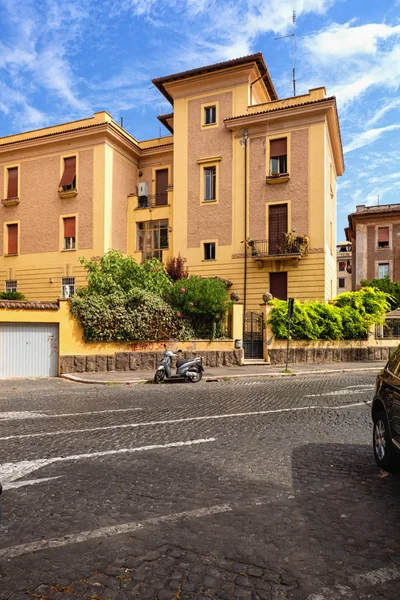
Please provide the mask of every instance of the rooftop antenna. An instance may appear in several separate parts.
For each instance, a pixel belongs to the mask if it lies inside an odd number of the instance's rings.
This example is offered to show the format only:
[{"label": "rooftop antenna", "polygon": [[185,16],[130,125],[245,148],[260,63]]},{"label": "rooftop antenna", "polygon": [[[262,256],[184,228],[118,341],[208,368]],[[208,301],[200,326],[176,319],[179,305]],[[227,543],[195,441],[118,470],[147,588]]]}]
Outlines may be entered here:
[{"label": "rooftop antenna", "polygon": [[377,198],[377,204],[379,207],[380,203],[380,197],[378,193]]},{"label": "rooftop antenna", "polygon": [[123,118],[121,115],[120,120],[120,127],[123,128]]},{"label": "rooftop antenna", "polygon": [[293,96],[296,96],[296,89],[295,66],[295,31],[296,13],[294,9],[292,15],[293,32],[290,34],[276,38],[273,39],[275,40],[279,40],[291,37],[292,39],[292,78],[293,92]]}]

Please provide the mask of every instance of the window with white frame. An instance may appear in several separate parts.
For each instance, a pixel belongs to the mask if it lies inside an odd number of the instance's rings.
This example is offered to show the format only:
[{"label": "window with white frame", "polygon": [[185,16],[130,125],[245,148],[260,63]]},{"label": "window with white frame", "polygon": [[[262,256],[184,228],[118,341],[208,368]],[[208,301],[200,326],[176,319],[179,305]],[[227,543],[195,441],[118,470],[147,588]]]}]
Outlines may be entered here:
[{"label": "window with white frame", "polygon": [[65,277],[67,278],[62,278],[62,298],[68,298],[74,296],[75,292],[75,278],[73,277]]},{"label": "window with white frame", "polygon": [[17,280],[7,280],[5,283],[5,291],[8,292],[17,292]]},{"label": "window with white frame", "polygon": [[137,251],[142,252],[142,262],[144,262],[148,259],[153,258],[157,258],[162,262],[162,254],[163,250],[167,250],[169,246],[169,232],[168,219],[163,220],[156,220],[137,223]]},{"label": "window with white frame", "polygon": [[378,265],[378,269],[377,278],[380,279],[389,276],[389,263],[379,263]]},{"label": "window with white frame", "polygon": [[216,246],[215,242],[211,242],[209,243],[204,243],[204,260],[215,260],[216,258]]},{"label": "window with white frame", "polygon": [[216,166],[211,166],[209,167],[204,167],[204,201],[216,201]]},{"label": "window with white frame", "polygon": [[208,106],[204,108],[204,124],[206,125],[215,124],[216,122],[216,106],[214,105],[212,106]]}]

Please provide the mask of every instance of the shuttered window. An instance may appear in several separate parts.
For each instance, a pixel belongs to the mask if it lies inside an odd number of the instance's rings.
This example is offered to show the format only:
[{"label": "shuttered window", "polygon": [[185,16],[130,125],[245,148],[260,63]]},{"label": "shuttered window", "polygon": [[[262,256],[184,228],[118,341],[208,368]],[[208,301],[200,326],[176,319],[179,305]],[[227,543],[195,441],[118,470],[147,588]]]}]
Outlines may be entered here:
[{"label": "shuttered window", "polygon": [[385,226],[387,227],[378,227],[378,247],[381,248],[385,247],[389,247],[389,227]]},{"label": "shuttered window", "polygon": [[64,190],[64,191],[76,188],[76,157],[64,158],[64,171],[59,185],[60,189]]},{"label": "shuttered window", "polygon": [[269,254],[280,254],[280,245],[284,239],[284,235],[288,230],[288,217],[287,204],[282,204],[278,205],[270,205],[269,210]]},{"label": "shuttered window", "polygon": [[8,168],[8,180],[7,195],[7,199],[16,198],[18,197],[18,167]]},{"label": "shuttered window", "polygon": [[287,173],[287,138],[281,138],[279,139],[270,140],[270,175],[276,175],[280,174]]},{"label": "shuttered window", "polygon": [[11,225],[7,225],[8,241],[8,254],[11,255],[18,254],[18,224],[9,224]]},{"label": "shuttered window", "polygon": [[63,219],[64,225],[64,250],[71,250],[75,249],[76,227],[76,221],[75,217],[69,217]]}]

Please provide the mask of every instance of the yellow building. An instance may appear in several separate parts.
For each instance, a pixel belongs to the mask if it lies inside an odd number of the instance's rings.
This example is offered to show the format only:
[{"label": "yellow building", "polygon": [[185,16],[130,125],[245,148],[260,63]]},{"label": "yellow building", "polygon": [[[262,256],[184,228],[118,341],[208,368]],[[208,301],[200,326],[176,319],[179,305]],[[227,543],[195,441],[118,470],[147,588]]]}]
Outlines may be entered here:
[{"label": "yellow building", "polygon": [[[173,106],[173,112],[159,117],[172,136],[138,142],[103,111],[83,120],[0,138],[0,187],[3,191],[0,249],[0,278],[6,290],[17,290],[30,299],[52,300],[73,293],[76,286],[84,285],[84,273],[78,257],[93,258],[113,248],[132,255],[139,261],[155,255],[162,260],[182,254],[192,274],[218,276],[230,281],[248,310],[257,309],[266,291],[277,297],[294,297],[300,300],[328,299],[336,295],[336,178],[343,173],[344,165],[335,97],[326,97],[324,88],[313,89],[306,95],[279,100],[261,53],[153,80],[154,84]],[[308,237],[308,254],[302,257],[296,245],[282,245],[287,232]]]}]

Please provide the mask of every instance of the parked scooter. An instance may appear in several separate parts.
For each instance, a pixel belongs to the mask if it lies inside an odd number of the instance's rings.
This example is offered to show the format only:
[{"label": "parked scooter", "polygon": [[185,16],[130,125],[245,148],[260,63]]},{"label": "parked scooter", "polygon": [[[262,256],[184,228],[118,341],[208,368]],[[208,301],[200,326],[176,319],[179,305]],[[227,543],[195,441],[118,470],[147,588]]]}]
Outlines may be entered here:
[{"label": "parked scooter", "polygon": [[[164,356],[156,371],[154,378],[155,383],[161,383],[164,379],[173,380],[183,380],[188,382],[197,383],[202,379],[202,374],[204,370],[201,357],[192,358],[184,360],[177,360],[176,365],[176,374],[172,374],[171,359],[177,358],[178,356],[164,346],[165,348]],[[183,351],[178,350],[178,354]]]}]

